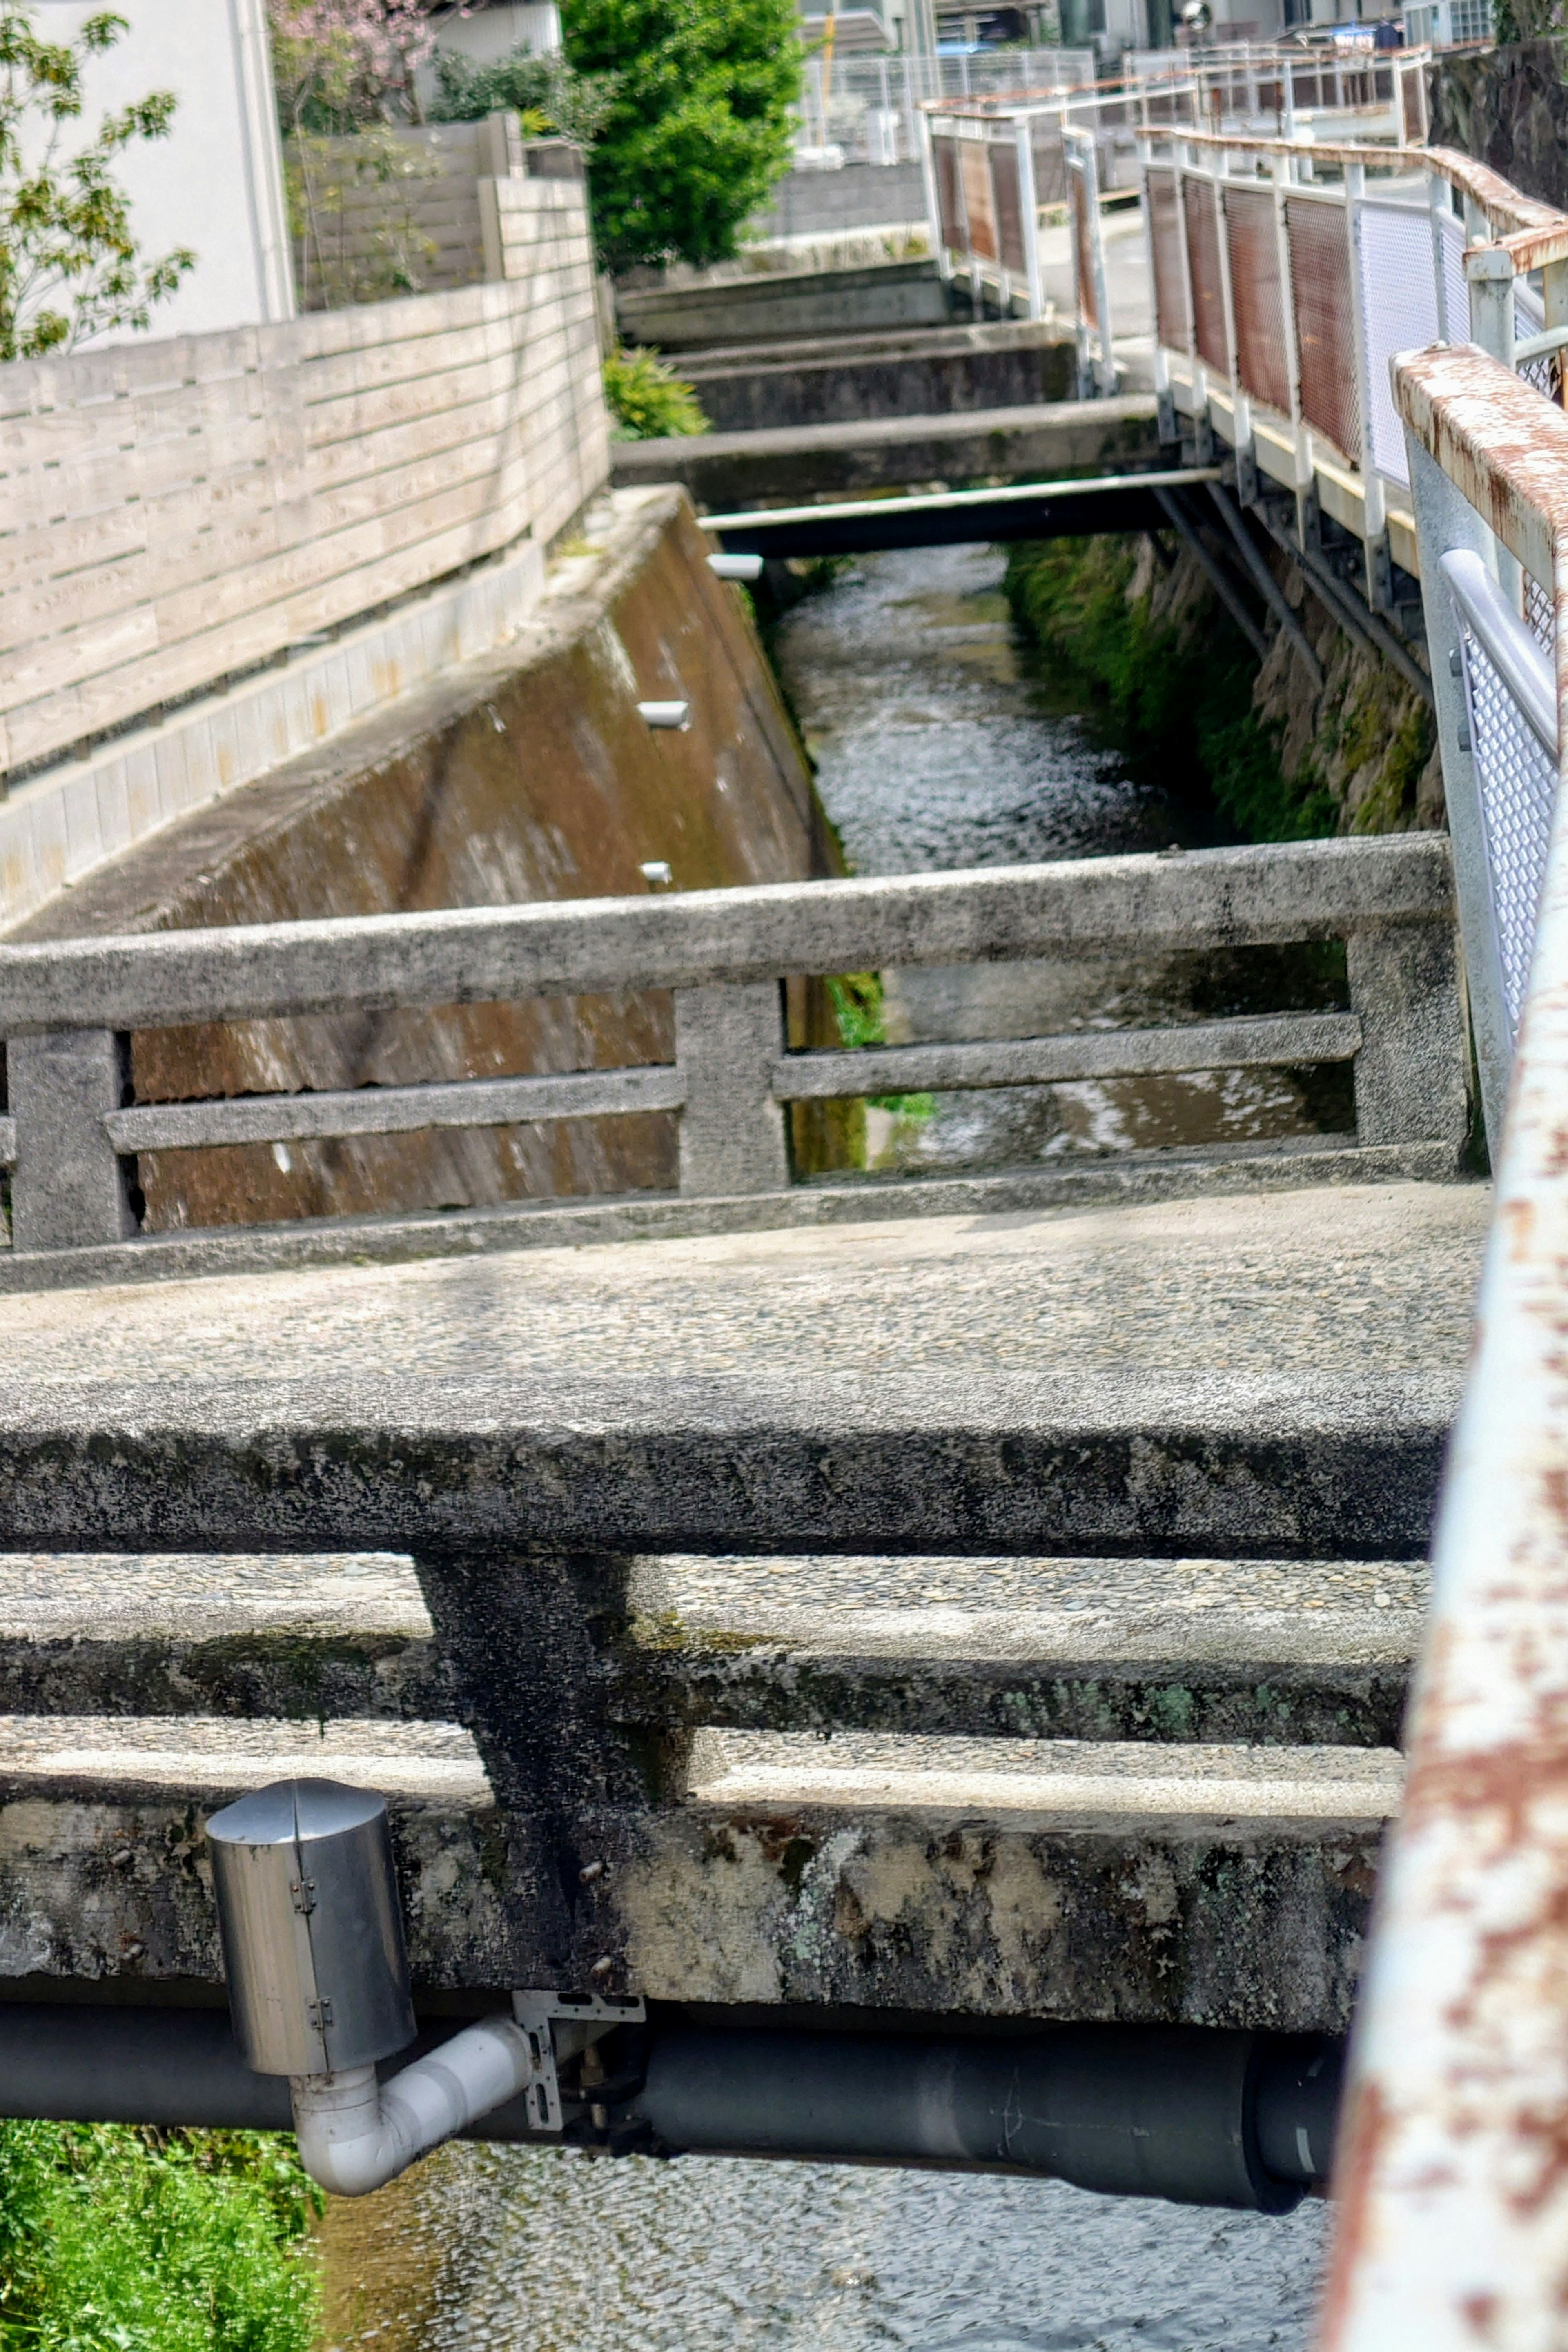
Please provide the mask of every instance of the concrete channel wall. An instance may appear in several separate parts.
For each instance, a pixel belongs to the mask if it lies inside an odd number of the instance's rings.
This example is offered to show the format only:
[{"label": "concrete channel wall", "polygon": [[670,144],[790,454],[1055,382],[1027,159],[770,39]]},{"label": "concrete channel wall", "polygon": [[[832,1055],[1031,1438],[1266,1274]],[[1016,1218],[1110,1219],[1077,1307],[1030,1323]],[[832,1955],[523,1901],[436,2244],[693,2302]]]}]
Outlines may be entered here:
[{"label": "concrete channel wall", "polygon": [[[665,860],[681,887],[798,879],[834,869],[803,753],[739,597],[713,576],[685,498],[658,490],[625,496],[595,515],[589,550],[559,564],[531,621],[512,646],[453,668],[426,690],[159,834],[51,904],[16,935],[36,940],[647,891],[640,863]],[[466,1207],[529,1196],[636,1191],[676,1182],[674,1119],[651,1116],[140,1155],[137,1178],[149,1232],[344,1213]],[[539,1001],[279,1023],[138,1031],[131,1046],[131,1083],[139,1102],[568,1070],[667,1058],[674,1048],[669,996],[613,992]],[[637,699],[679,694],[694,705],[689,731],[655,733],[637,714]],[[826,1042],[817,995],[801,987],[796,1008],[799,1041]],[[801,1121],[802,1149],[825,1121]]]}]

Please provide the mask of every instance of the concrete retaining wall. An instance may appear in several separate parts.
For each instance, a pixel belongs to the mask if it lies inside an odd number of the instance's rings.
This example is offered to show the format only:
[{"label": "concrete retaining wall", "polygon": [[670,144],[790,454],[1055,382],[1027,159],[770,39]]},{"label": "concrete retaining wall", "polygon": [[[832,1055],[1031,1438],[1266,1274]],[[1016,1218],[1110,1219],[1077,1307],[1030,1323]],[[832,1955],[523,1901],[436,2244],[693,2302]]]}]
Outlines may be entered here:
[{"label": "concrete retaining wall", "polygon": [[1076,390],[1076,350],[1072,336],[1058,328],[1025,320],[705,352],[681,364],[715,432],[752,431],[879,418],[968,414],[1069,399]]},{"label": "concrete retaining wall", "polygon": [[[172,827],[43,910],[22,936],[62,937],[634,892],[647,888],[641,862],[666,859],[680,887],[804,878],[834,869],[805,761],[738,593],[714,578],[683,494],[666,488],[623,497],[594,520],[595,543],[559,566],[534,618],[513,646],[467,664],[435,687]],[[369,1211],[450,1207],[539,1196],[672,1187],[676,1180],[674,1118],[652,1114],[464,1132],[142,1155],[137,1169],[150,1231]],[[136,1035],[131,1061],[137,1101],[584,1068],[671,1058],[670,999],[653,993],[347,1019],[256,1023]],[[689,733],[651,732],[637,712],[638,699],[679,696],[693,704]],[[799,1042],[837,1042],[816,992],[798,988],[791,1014]],[[834,1123],[816,1114],[796,1122],[796,1149],[809,1157]]]},{"label": "concrete retaining wall", "polygon": [[843,270],[763,273],[718,283],[670,283],[616,290],[616,313],[623,341],[675,351],[838,333],[946,325],[952,318],[948,289],[938,275],[935,260],[914,260]]},{"label": "concrete retaining wall", "polygon": [[776,185],[770,208],[753,217],[748,232],[759,241],[837,233],[851,229],[925,224],[927,210],[921,168],[917,161],[889,165],[851,163],[837,171],[792,171]]}]

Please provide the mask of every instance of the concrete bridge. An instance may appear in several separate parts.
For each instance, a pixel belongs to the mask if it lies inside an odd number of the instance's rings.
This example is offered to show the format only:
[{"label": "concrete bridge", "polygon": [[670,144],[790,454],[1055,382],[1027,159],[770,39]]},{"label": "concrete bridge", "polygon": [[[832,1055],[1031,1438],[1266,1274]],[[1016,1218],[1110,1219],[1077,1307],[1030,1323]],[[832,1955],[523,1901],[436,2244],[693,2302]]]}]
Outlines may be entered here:
[{"label": "concrete bridge", "polygon": [[[1563,845],[1551,835],[1562,729],[1546,639],[1561,600],[1568,424],[1504,353],[1436,343],[1394,370],[1405,508],[1374,460],[1350,480],[1299,366],[1283,420],[1218,376],[1200,310],[1155,402],[1186,419],[1191,488],[1252,464],[1289,499],[1300,558],[1323,564],[1426,677],[1440,729],[1451,833],[882,879],[801,878],[655,891],[265,920],[91,919],[0,946],[13,1245],[1,1263],[0,2103],[12,2111],[283,2123],[290,2111],[334,2182],[346,2096],[369,2108],[374,2167],[461,2126],[535,2137],[993,2163],[1276,2210],[1321,2179],[1387,1827],[1402,1806],[1405,1701],[1431,1622],[1402,1858],[1384,1894],[1352,2122],[1335,2343],[1389,2346],[1416,2307],[1431,2345],[1540,2343],[1563,2260],[1555,2158],[1524,2198],[1508,2186],[1560,2119],[1561,1306]],[[803,1154],[801,1107],[939,1091],[1261,1068],[1348,1073],[1345,1132],[959,1178],[879,1180]],[[184,1156],[254,1153],[643,1118],[666,1122],[668,1179],[596,1196],[216,1223],[175,1205],[154,1231],[142,1179]],[[1344,955],[1340,1002],[1310,1010],[847,1047],[811,1029],[809,992],[829,975],[1055,967],[1109,949],[1213,959],[1302,941]],[[270,1869],[293,1999],[342,1890],[296,1789],[286,1835],[211,1819],[254,1790],[325,1779],[386,1798],[395,1867],[293,2020],[307,2057],[247,2072],[226,2036],[260,1969],[231,1873]],[[574,1066],[297,1080],[288,1042],[471,1007],[618,1007]],[[6,813],[81,809],[121,759],[81,721],[144,717],[109,573],[103,642],[81,614],[46,645],[79,717],[18,688],[9,723],[43,768]],[[645,625],[624,602],[571,642],[574,678],[613,677],[616,721],[671,733],[692,711],[693,636]],[[1551,341],[1568,227],[1489,189],[1467,266],[1478,318],[1512,308],[1540,267]],[[489,629],[460,723],[508,734],[496,597],[531,563],[483,507],[495,568],[432,593]],[[348,2035],[402,1925],[424,2042],[502,2013],[380,2085],[370,2067],[406,2048]],[[719,602],[700,604],[705,690],[738,692],[752,736],[784,740]],[[447,328],[521,354],[522,299],[488,286]],[[1504,1194],[1467,1396],[1467,1349],[1492,1201],[1470,1154],[1479,1107]],[[375,757],[442,766],[452,729],[392,708]],[[350,336],[329,320],[289,362],[352,404]],[[184,762],[243,740],[230,708],[158,721]],[[329,500],[331,461],[292,452],[280,516]],[[425,388],[392,325],[366,321],[363,367]],[[877,2082],[862,2102],[793,2108],[788,2080]],[[1321,205],[1303,158],[1245,194]],[[702,709],[718,793],[742,789],[732,740]],[[372,692],[366,641],[348,649],[321,692]],[[305,534],[333,626],[356,591]],[[257,580],[245,644],[279,625]],[[520,462],[507,477],[521,512],[543,490]],[[400,564],[429,520],[411,488]],[[289,707],[268,672],[247,713]]]}]

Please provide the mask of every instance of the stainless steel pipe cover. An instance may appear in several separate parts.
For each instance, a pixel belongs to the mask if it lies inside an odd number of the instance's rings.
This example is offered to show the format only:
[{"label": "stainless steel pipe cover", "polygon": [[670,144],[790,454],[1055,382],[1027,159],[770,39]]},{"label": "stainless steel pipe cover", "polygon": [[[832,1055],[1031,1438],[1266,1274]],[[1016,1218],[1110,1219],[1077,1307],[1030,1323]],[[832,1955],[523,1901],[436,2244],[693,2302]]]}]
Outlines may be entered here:
[{"label": "stainless steel pipe cover", "polygon": [[374,1792],[321,1779],[282,1781],[247,1795],[211,1817],[207,1826],[235,2037],[247,2063],[258,2073],[302,2076],[341,2072],[375,2063],[407,2045],[416,2032],[385,1801]]}]

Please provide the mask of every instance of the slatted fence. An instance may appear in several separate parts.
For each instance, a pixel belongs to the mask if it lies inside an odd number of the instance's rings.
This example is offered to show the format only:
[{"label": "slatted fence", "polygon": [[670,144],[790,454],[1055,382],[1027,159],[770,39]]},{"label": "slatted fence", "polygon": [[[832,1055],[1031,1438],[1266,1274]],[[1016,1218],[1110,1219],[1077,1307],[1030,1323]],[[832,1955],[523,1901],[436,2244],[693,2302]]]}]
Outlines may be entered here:
[{"label": "slatted fence", "polygon": [[498,282],[302,318],[287,325],[134,344],[0,367],[0,770],[36,767],[521,541],[550,540],[608,476],[607,426],[599,390],[593,266],[582,190],[566,182],[490,181],[481,231]]}]

